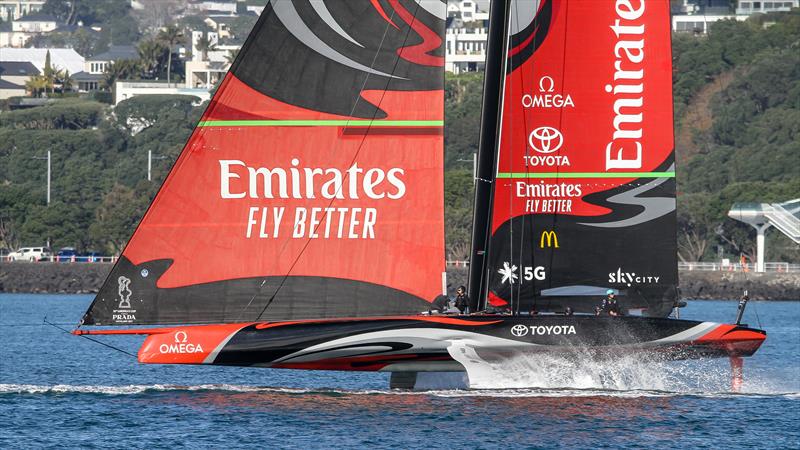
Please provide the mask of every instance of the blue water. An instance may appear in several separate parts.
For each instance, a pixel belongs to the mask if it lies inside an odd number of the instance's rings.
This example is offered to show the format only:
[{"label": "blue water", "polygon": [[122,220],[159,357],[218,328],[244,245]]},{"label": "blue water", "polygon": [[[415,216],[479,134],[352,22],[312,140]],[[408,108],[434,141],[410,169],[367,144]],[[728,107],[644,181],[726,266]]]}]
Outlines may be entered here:
[{"label": "blue water", "polygon": [[[516,361],[508,366],[508,380],[498,380],[498,390],[447,390],[406,393],[387,390],[387,374],[294,371],[263,369],[139,365],[132,357],[41,324],[44,315],[53,323],[76,323],[90,301],[90,295],[0,295],[0,448],[78,447],[83,448],[240,448],[244,447],[315,448],[371,447],[392,448],[725,448],[800,448],[800,302],[751,303],[745,318],[752,325],[768,329],[768,339],[756,356],[745,360],[745,384],[741,394],[729,393],[728,362],[723,360],[642,364],[634,359],[619,362],[615,367],[568,367],[556,364],[549,369],[539,361]],[[736,302],[691,302],[682,312],[683,318],[730,322],[735,315]],[[142,337],[121,336],[102,339],[135,354]]]}]

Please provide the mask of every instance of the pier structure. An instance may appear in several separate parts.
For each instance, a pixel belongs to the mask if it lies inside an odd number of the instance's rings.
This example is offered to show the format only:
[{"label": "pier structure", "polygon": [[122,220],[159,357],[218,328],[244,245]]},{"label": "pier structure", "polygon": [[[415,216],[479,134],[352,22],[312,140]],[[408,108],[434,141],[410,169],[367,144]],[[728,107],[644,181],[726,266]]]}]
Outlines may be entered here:
[{"label": "pier structure", "polygon": [[770,227],[774,227],[790,238],[794,243],[800,243],[800,198],[781,203],[735,203],[728,213],[729,217],[749,224],[755,228],[757,233],[756,243],[757,250],[756,272],[764,272],[765,244],[765,231]]}]

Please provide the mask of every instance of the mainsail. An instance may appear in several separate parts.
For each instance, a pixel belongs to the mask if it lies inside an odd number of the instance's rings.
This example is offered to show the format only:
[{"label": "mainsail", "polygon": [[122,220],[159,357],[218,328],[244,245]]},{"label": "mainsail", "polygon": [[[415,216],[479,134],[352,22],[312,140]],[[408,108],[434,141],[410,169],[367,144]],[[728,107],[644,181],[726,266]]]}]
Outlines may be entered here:
[{"label": "mainsail", "polygon": [[84,317],[83,325],[224,323],[263,320],[373,316],[419,312],[442,291],[444,264],[443,188],[443,36],[445,9],[442,2],[398,0],[352,1],[348,0],[308,1],[270,0],[139,226]]},{"label": "mainsail", "polygon": [[675,194],[669,1],[623,0],[596,2],[559,0],[511,0],[507,18],[508,42],[499,50],[506,56],[500,130],[494,148],[480,150],[494,152],[494,176],[492,188],[491,203],[475,214],[489,214],[490,235],[485,264],[474,268],[483,290],[477,295],[495,305],[508,305],[515,311],[572,309],[589,313],[609,288],[618,292],[623,307],[642,309],[645,315],[667,316],[676,298],[677,275]]}]

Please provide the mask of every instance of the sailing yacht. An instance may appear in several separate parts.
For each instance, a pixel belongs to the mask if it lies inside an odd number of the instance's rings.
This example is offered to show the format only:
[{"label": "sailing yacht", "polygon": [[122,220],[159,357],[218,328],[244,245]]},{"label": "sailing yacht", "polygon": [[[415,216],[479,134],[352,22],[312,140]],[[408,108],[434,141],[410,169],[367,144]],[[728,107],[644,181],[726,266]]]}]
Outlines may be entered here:
[{"label": "sailing yacht", "polygon": [[[476,181],[474,228],[469,278],[470,314],[431,314],[433,299],[447,292],[444,251],[443,170],[445,3],[438,0],[270,0],[154,200],[74,333],[147,335],[137,357],[141,363],[219,365],[392,372],[393,386],[411,387],[420,372],[469,371],[474,362],[519,353],[582,351],[581,355],[603,356],[640,352],[668,359],[729,356],[740,382],[741,358],[754,354],[767,334],[744,325],[670,319],[677,302],[676,222],[669,2],[652,0],[580,1],[558,0],[501,0],[492,1]],[[595,315],[595,307],[609,290],[618,297],[623,316]]]}]

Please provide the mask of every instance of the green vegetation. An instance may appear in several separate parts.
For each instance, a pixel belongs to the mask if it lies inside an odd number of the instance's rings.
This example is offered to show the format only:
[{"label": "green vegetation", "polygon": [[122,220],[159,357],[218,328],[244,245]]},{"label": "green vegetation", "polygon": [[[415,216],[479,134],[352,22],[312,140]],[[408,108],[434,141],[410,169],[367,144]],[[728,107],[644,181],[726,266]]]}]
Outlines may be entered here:
[{"label": "green vegetation", "polygon": [[[202,110],[191,105],[199,99],[185,96],[154,96],[134,98],[120,103],[113,113],[107,105],[95,102],[70,100],[32,109],[0,113],[0,239],[0,246],[40,245],[49,240],[54,248],[68,246],[114,253],[121,249],[191,132]],[[48,149],[52,152],[52,203],[46,206],[46,162],[38,158],[45,156]],[[153,161],[153,182],[147,182],[147,151],[166,159]]]},{"label": "green vegetation", "polygon": [[[712,25],[709,36],[674,35],[676,131],[677,136],[679,252],[685,260],[716,260],[720,247],[724,256],[735,258],[741,253],[754,256],[754,233],[750,227],[727,218],[726,213],[734,201],[783,201],[800,196],[800,21],[799,13],[786,13],[744,22],[725,21]],[[100,103],[72,99],[33,109],[0,113],[0,246],[39,245],[49,238],[53,247],[70,246],[118,253],[190,134],[203,109],[194,97],[174,96],[137,97],[121,103],[114,109]],[[445,190],[448,259],[465,259],[468,255],[471,231],[473,178],[472,155],[477,149],[483,76],[473,73],[446,77]],[[143,57],[131,63],[119,62],[108,76],[175,76],[174,62],[165,51],[181,32],[174,29],[138,46]],[[800,249],[777,231],[768,231],[769,260],[800,261]],[[45,162],[32,157],[42,157],[50,149],[53,156],[52,205],[45,206]],[[147,151],[167,159],[153,161],[153,182],[146,182]],[[100,15],[91,20],[108,20]]]},{"label": "green vegetation", "polygon": [[26,45],[36,47],[57,47],[72,46],[79,53],[84,56],[90,56],[107,50],[111,44],[118,45],[128,45],[136,42],[141,35],[137,23],[131,16],[130,2],[126,0],[47,0],[42,9],[43,13],[50,14],[54,16],[60,21],[69,25],[76,25],[81,24],[85,27],[100,27],[103,31],[97,32],[83,28],[74,33],[48,33],[37,36]]},{"label": "green vegetation", "polygon": [[[755,233],[751,227],[728,218],[726,214],[733,203],[751,201],[779,202],[800,197],[800,53],[797,48],[800,41],[800,12],[791,13],[771,15],[744,22],[722,21],[712,26],[708,37],[678,36],[674,39],[676,56],[675,85],[676,120],[679,124],[677,152],[678,160],[679,256],[686,260],[714,260],[719,253],[735,259],[741,253],[755,259]],[[766,231],[769,242],[767,260],[798,262],[800,258],[800,248],[777,230]],[[705,107],[695,107],[704,89],[714,93]],[[692,120],[681,120],[690,115]]]}]

